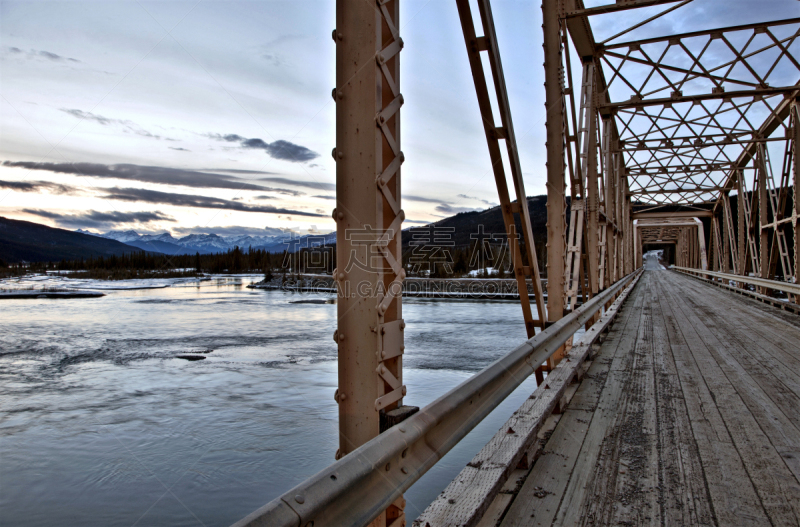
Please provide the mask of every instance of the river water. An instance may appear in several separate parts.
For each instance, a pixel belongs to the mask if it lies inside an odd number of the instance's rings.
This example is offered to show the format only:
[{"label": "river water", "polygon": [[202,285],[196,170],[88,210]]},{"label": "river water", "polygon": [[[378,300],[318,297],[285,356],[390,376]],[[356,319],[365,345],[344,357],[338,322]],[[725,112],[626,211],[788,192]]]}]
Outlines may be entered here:
[{"label": "river water", "polygon": [[[52,526],[132,526],[229,525],[333,462],[337,447],[336,346],[331,338],[336,324],[336,305],[292,302],[332,296],[246,289],[258,276],[216,277],[208,281],[177,280],[116,283],[53,279],[12,283],[0,281],[0,288],[30,285],[68,285],[89,288],[151,284],[172,284],[160,289],[109,290],[102,298],[0,300],[0,525]],[[404,403],[422,407],[521,343],[526,337],[518,302],[404,299],[404,318],[407,322],[404,379],[409,391]],[[536,387],[532,376],[449,454],[406,493],[407,515],[412,520],[434,499]],[[186,352],[205,353],[208,359],[191,362],[174,357]]]}]

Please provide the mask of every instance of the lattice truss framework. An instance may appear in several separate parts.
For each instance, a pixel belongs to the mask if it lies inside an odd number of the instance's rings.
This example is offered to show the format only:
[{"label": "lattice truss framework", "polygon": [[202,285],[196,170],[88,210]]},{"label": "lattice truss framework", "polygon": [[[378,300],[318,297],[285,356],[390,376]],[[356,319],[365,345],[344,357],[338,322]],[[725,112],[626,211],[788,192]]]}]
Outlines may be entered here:
[{"label": "lattice truss framework", "polygon": [[[780,113],[785,101],[797,93],[800,70],[800,18],[745,25],[597,46],[596,59],[603,71],[607,86],[598,95],[607,95],[607,102],[598,106],[599,110],[614,115],[631,192],[635,201],[646,203],[695,203],[715,200],[726,186],[754,146],[758,143],[787,141],[790,136],[788,120]],[[771,133],[765,134],[766,124],[771,122]]]}]

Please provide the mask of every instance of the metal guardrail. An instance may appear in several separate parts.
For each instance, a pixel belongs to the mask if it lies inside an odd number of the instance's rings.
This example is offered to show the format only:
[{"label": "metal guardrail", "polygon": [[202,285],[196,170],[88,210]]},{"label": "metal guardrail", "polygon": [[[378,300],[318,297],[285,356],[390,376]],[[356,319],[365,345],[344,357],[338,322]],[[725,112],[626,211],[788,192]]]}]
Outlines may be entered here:
[{"label": "metal guardrail", "polygon": [[639,269],[617,282],[574,311],[433,402],[406,420],[383,433],[235,524],[235,527],[254,526],[288,527],[363,526],[372,521],[448,452],[558,349],[637,274]]},{"label": "metal guardrail", "polygon": [[800,284],[764,279],[756,277],[743,276],[737,275],[676,266],[672,266],[669,268],[685,272],[706,276],[710,276],[747,284],[774,290],[781,291],[788,294],[800,295]]}]

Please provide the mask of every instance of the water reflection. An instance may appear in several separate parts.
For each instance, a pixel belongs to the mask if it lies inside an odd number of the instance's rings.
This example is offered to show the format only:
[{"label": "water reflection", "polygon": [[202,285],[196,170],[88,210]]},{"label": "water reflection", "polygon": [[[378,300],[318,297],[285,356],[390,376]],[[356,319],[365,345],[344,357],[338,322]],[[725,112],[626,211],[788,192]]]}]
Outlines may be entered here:
[{"label": "water reflection", "polygon": [[[331,463],[337,447],[336,349],[331,337],[336,323],[336,305],[321,303],[290,303],[299,299],[326,299],[326,295],[307,295],[247,289],[243,286],[260,277],[217,277],[212,281],[170,280],[160,289],[109,290],[103,298],[66,300],[7,300],[0,303],[3,331],[0,335],[0,396],[4,400],[0,423],[0,456],[2,460],[1,525],[228,525]],[[441,301],[408,299],[403,302],[406,330],[405,379],[410,391],[406,403],[423,406],[520,343],[525,337],[519,305],[514,302]],[[411,519],[434,498],[534,388],[531,379],[490,418],[406,494]],[[206,360],[190,362],[175,357],[187,353],[203,353]],[[86,280],[69,282],[70,286],[91,288],[106,284]],[[36,285],[66,285],[65,279],[36,279]]]}]

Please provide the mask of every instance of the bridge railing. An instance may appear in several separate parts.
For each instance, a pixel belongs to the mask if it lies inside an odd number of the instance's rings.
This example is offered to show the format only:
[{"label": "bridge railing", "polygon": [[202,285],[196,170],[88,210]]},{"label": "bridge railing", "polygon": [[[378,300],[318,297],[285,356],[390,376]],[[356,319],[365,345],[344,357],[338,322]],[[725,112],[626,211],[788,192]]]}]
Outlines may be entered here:
[{"label": "bridge railing", "polygon": [[724,280],[733,281],[742,284],[751,285],[765,289],[780,291],[789,295],[796,295],[800,296],[800,284],[766,279],[755,277],[716,272],[676,266],[672,266],[671,268],[682,272],[705,277],[712,277]]},{"label": "bridge railing", "polygon": [[592,317],[614,298],[637,275],[637,271],[620,280],[575,310],[404,421],[383,433],[235,524],[237,526],[308,527],[367,525],[398,498],[489,414],[531,374],[552,355]]}]

